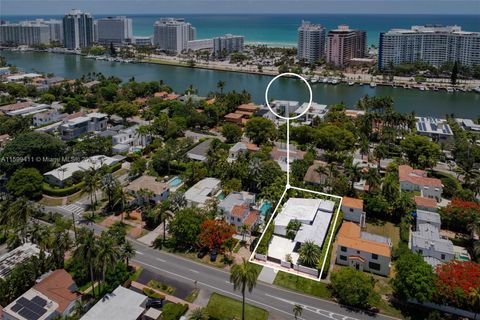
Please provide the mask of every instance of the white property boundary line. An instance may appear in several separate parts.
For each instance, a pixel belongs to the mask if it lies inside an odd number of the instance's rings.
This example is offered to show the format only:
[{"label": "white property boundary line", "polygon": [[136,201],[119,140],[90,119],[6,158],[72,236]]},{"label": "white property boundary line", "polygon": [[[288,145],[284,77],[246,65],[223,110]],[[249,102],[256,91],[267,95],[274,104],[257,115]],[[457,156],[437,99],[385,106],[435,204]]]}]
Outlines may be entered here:
[{"label": "white property boundary line", "polygon": [[[281,271],[309,279],[314,279],[320,282],[325,266],[328,257],[330,252],[330,247],[334,236],[335,230],[343,199],[343,197],[331,194],[296,187],[290,185],[290,117],[283,117],[278,115],[273,111],[268,102],[268,89],[273,81],[283,75],[279,75],[271,80],[267,87],[265,95],[266,104],[273,114],[281,118],[286,120],[287,128],[287,183],[281,197],[278,202],[271,216],[250,257],[249,262],[276,270]],[[291,189],[339,199],[339,203],[336,212],[332,227],[332,231],[329,239],[325,256],[318,278],[309,277],[300,273],[294,272],[260,262],[254,258],[257,250],[260,244],[278,209],[282,203],[282,201],[289,189]],[[292,74],[302,79],[307,85],[310,91],[310,106],[312,101],[311,88],[307,81],[300,75]],[[298,118],[305,113],[310,108],[307,108],[302,114],[292,119]],[[332,223],[331,220],[327,229],[327,234]]]}]

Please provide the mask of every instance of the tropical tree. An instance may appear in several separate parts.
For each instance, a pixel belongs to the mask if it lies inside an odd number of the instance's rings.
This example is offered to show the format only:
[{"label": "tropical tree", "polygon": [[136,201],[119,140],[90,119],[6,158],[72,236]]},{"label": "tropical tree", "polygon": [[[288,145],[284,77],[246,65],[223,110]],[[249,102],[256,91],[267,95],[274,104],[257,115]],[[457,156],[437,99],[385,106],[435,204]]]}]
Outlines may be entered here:
[{"label": "tropical tree", "polygon": [[121,255],[124,260],[125,258],[125,263],[127,267],[129,266],[129,262],[135,255],[136,250],[135,249],[130,241],[126,240],[123,244],[121,248]]},{"label": "tropical tree", "polygon": [[306,240],[301,246],[299,252],[299,263],[304,266],[312,268],[316,267],[319,260],[321,256],[321,251],[319,246],[315,244],[312,240]]},{"label": "tropical tree", "polygon": [[115,242],[113,238],[108,233],[104,231],[101,235],[97,244],[98,248],[96,259],[96,263],[101,267],[102,281],[104,288],[106,283],[105,278],[106,271],[110,267],[114,268],[117,262],[120,257],[120,252],[118,246]]},{"label": "tropical tree", "polygon": [[96,264],[96,259],[98,251],[98,244],[95,237],[93,230],[83,228],[79,230],[76,242],[76,247],[73,255],[75,259],[77,259],[87,265],[89,270],[93,296],[95,297],[94,276],[95,271],[94,267]]},{"label": "tropical tree", "polygon": [[343,268],[338,271],[333,272],[331,276],[331,283],[335,296],[337,296],[341,302],[351,306],[364,308],[368,308],[379,300],[379,295],[374,291],[375,281],[373,277],[351,267]]},{"label": "tropical tree", "polygon": [[220,91],[220,94],[223,95],[223,91],[225,87],[226,83],[225,81],[219,80],[217,83],[217,87]]},{"label": "tropical tree", "polygon": [[230,281],[233,285],[235,290],[240,290],[242,294],[242,320],[245,320],[245,294],[247,289],[251,293],[256,285],[257,279],[259,273],[257,269],[244,258],[241,264],[236,264],[231,268],[230,275]]},{"label": "tropical tree", "polygon": [[303,312],[303,308],[302,305],[299,304],[295,304],[293,308],[293,312],[295,319],[296,320],[301,316]]}]

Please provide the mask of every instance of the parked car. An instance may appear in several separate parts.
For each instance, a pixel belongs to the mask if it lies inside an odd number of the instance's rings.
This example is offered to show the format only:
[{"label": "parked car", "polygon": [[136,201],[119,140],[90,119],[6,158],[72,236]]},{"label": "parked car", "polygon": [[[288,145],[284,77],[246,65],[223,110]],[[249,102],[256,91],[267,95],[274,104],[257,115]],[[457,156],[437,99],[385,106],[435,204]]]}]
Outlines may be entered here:
[{"label": "parked car", "polygon": [[218,254],[217,250],[215,249],[213,249],[210,254],[210,260],[211,262],[215,262],[217,258]]},{"label": "parked car", "polygon": [[163,306],[163,301],[161,299],[157,299],[149,298],[147,301],[146,306],[147,310],[149,308],[162,308]]},{"label": "parked car", "polygon": [[197,254],[197,258],[202,259],[209,251],[209,247],[205,246],[206,247],[203,247],[199,250]]}]

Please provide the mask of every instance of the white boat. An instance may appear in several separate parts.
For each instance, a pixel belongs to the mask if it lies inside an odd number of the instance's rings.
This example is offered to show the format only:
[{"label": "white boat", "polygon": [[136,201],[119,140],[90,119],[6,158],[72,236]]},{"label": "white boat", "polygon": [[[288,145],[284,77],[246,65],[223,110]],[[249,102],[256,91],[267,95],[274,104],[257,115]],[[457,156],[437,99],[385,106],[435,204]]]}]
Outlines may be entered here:
[{"label": "white boat", "polygon": [[455,91],[453,87],[447,87],[446,90],[448,92],[454,92]]},{"label": "white boat", "polygon": [[319,78],[315,76],[313,77],[312,77],[310,81],[312,82],[310,83],[317,83],[319,79]]},{"label": "white boat", "polygon": [[480,93],[480,87],[477,87],[472,90],[476,92],[476,93]]},{"label": "white boat", "polygon": [[418,87],[421,91],[425,91],[426,88],[424,86],[420,86]]},{"label": "white boat", "polygon": [[325,77],[324,79],[323,77],[323,83],[328,83],[329,79],[330,78]]},{"label": "white boat", "polygon": [[355,82],[353,81],[351,81],[347,83],[349,84],[347,85],[351,86],[355,85]]},{"label": "white boat", "polygon": [[375,87],[378,85],[374,82],[371,82],[370,85],[370,87],[374,88]]},{"label": "white boat", "polygon": [[336,79],[332,79],[331,84],[333,85],[337,85],[339,82],[340,81]]}]

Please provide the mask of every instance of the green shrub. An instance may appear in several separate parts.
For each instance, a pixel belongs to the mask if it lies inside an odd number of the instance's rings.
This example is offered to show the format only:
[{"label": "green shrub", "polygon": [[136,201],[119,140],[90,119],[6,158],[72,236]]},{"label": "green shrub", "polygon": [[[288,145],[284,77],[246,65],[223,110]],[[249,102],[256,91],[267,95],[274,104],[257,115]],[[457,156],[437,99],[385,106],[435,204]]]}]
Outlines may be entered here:
[{"label": "green shrub", "polygon": [[[344,212],[340,211],[335,225],[335,229],[333,230],[333,226],[335,217],[335,213],[333,216],[332,222],[330,224],[325,241],[324,246],[323,244],[321,256],[317,267],[321,270],[321,268],[326,255],[325,267],[322,274],[321,273],[321,278],[323,279],[327,276],[329,267],[330,265],[330,261],[332,253],[331,249],[333,245],[333,240],[330,246],[327,245],[333,231],[333,238],[334,239],[343,221],[343,213]],[[328,254],[327,256],[327,252],[328,250]]]},{"label": "green shrub", "polygon": [[79,183],[65,188],[52,187],[52,186],[45,182],[43,183],[42,188],[43,193],[50,196],[58,197],[62,197],[74,194],[82,189],[84,185],[83,181]]},{"label": "green shrub", "polygon": [[274,229],[274,225],[273,221],[272,221],[265,232],[265,233],[258,247],[256,252],[260,254],[265,255],[268,253],[268,247],[271,239],[273,235]]},{"label": "green shrub", "polygon": [[162,309],[162,314],[161,319],[164,320],[176,320],[180,319],[180,317],[186,313],[188,309],[188,305],[184,304],[178,304],[170,303],[165,305]]},{"label": "green shrub", "polygon": [[150,298],[155,299],[159,299],[163,300],[165,299],[165,295],[162,294],[157,292],[150,288],[146,287],[143,288],[143,293]]},{"label": "green shrub", "polygon": [[108,168],[108,172],[111,173],[118,171],[122,166],[122,163],[117,163],[112,166]]}]

